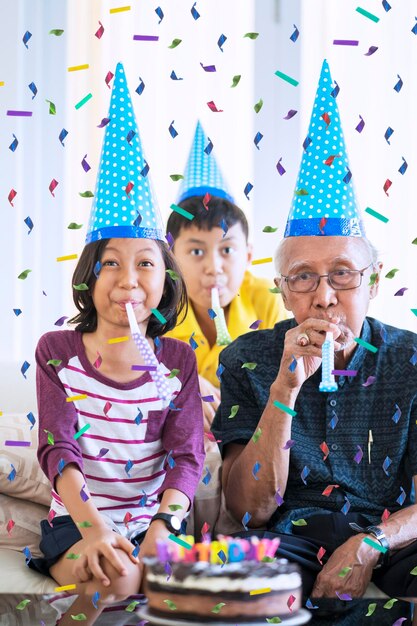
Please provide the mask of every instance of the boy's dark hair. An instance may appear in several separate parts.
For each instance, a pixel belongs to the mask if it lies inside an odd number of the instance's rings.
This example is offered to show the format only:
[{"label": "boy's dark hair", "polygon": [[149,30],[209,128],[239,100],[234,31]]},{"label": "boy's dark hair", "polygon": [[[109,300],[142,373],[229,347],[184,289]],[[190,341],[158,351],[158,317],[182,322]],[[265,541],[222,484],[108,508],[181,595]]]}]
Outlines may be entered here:
[{"label": "boy's dark hair", "polygon": [[[79,312],[68,323],[77,324],[76,330],[83,332],[94,332],[97,327],[97,314],[92,297],[93,290],[97,279],[94,272],[97,261],[101,261],[104,250],[110,240],[104,239],[86,245],[79,259],[72,278],[72,285],[78,285],[85,283],[90,289],[81,291],[73,289],[73,300]],[[166,270],[173,270],[179,277],[175,280],[166,272],[163,294],[157,310],[167,319],[166,323],[162,323],[152,314],[149,320],[146,335],[153,338],[164,334],[176,326],[179,317],[181,322],[186,316],[188,304],[185,283],[180,270],[173,254],[166,243],[162,241],[155,240],[161,251]]]},{"label": "boy's dark hair", "polygon": [[214,227],[220,227],[221,219],[225,220],[228,228],[240,222],[246,241],[248,240],[249,230],[247,219],[243,211],[229,200],[215,196],[211,197],[208,204],[208,211],[204,206],[203,202],[204,196],[193,196],[186,199],[179,203],[179,206],[193,215],[194,219],[190,220],[180,215],[178,212],[172,211],[169,217],[166,230],[170,233],[175,241],[180,234],[181,230],[194,226],[202,230],[210,230]]}]

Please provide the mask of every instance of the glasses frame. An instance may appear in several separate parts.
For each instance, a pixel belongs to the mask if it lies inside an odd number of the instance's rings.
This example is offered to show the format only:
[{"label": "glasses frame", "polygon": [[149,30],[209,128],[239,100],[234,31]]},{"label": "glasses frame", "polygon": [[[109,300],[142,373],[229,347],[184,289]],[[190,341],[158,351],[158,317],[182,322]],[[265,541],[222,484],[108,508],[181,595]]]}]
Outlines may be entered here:
[{"label": "glasses frame", "polygon": [[[345,270],[351,273],[359,274],[360,278],[360,281],[358,285],[354,287],[335,287],[332,283],[330,276],[332,274],[338,270],[335,270],[327,274],[321,275],[316,274],[317,278],[317,282],[314,288],[306,291],[298,291],[291,289],[289,280],[292,276],[296,276],[298,274],[282,275],[281,273],[281,278],[283,278],[287,285],[289,290],[293,293],[311,293],[317,290],[320,283],[321,278],[326,277],[329,285],[333,290],[338,291],[342,291],[356,289],[360,287],[362,283],[362,279],[365,271],[375,263],[372,260],[367,266],[359,270]],[[313,275],[316,272],[311,272]],[[304,272],[309,274],[310,272]]]}]

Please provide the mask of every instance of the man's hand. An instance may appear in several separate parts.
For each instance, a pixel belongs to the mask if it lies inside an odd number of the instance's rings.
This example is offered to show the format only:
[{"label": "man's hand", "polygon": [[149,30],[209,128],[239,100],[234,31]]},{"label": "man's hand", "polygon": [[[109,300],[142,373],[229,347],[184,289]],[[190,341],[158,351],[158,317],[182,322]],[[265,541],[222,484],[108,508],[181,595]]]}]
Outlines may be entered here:
[{"label": "man's hand", "polygon": [[[341,593],[348,594],[353,598],[362,597],[371,579],[374,567],[378,561],[380,555],[379,551],[363,542],[366,535],[361,533],[349,539],[335,550],[317,577],[311,596],[315,598],[322,597],[336,597],[336,590],[340,596]],[[344,568],[352,568],[347,570]]]},{"label": "man's hand", "polygon": [[206,379],[199,375],[200,393],[202,397],[209,396],[213,396],[214,400],[215,401],[211,402],[203,401],[204,425],[204,431],[208,433],[210,430],[213,419],[216,411],[220,403],[220,390],[211,383]]}]

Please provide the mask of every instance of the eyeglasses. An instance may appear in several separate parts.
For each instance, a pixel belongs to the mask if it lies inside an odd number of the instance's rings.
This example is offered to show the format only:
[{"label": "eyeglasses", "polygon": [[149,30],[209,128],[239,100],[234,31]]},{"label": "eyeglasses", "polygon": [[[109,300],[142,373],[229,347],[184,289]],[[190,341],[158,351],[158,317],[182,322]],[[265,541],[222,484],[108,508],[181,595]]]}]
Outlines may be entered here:
[{"label": "eyeglasses", "polygon": [[323,275],[319,275],[311,272],[302,272],[297,274],[287,275],[281,275],[287,284],[290,291],[300,293],[306,293],[315,291],[318,288],[321,278],[326,277],[330,286],[335,290],[348,290],[357,288],[361,285],[363,273],[373,264],[372,262],[367,266],[360,270],[348,270],[342,269],[333,271]]}]

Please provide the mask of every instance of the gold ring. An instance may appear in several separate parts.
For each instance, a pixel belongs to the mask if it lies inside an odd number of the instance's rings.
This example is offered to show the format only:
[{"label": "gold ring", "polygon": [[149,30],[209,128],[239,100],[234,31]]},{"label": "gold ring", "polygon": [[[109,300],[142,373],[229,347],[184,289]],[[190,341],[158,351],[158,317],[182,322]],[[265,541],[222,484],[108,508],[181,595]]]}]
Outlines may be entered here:
[{"label": "gold ring", "polygon": [[296,341],[297,345],[304,347],[310,344],[310,340],[309,336],[305,333],[300,333],[298,336]]}]

